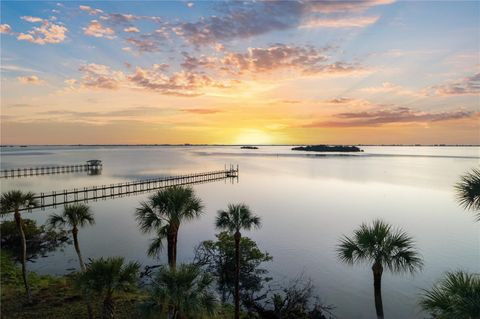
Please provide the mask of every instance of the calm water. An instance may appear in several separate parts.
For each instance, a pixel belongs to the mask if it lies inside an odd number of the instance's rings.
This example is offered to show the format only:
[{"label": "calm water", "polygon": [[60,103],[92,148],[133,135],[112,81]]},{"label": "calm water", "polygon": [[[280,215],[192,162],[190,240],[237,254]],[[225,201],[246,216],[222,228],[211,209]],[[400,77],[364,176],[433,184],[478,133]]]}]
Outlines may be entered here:
[{"label": "calm water", "polygon": [[[369,266],[350,266],[339,263],[336,258],[335,247],[341,234],[349,234],[361,223],[379,217],[402,228],[414,237],[425,261],[425,269],[414,276],[385,274],[383,284],[384,307],[388,318],[425,318],[416,304],[422,288],[427,288],[447,270],[463,269],[474,272],[480,272],[480,223],[474,223],[474,218],[456,204],[453,187],[462,173],[480,164],[480,147],[362,147],[366,152],[352,156],[338,156],[316,157],[290,151],[288,147],[262,147],[258,150],[241,150],[237,147],[29,147],[27,148],[2,148],[1,169],[47,165],[80,164],[89,159],[100,159],[105,163],[101,176],[89,176],[84,173],[53,175],[1,180],[1,190],[20,189],[38,192],[106,184],[161,175],[204,171],[223,168],[226,163],[240,164],[240,182],[232,184],[223,181],[193,186],[204,202],[206,214],[199,220],[182,225],[179,237],[179,260],[185,262],[192,261],[194,247],[202,240],[214,238],[215,230],[213,224],[216,211],[225,207],[230,202],[246,202],[263,220],[263,228],[247,234],[275,258],[267,267],[277,280],[287,280],[301,274],[312,278],[322,302],[336,306],[334,313],[340,318],[374,318],[372,274]],[[139,233],[133,215],[135,209],[149,194],[89,203],[96,215],[96,226],[80,230],[80,246],[85,257],[121,255],[150,265],[160,263],[144,254],[151,237]],[[62,274],[78,266],[73,247],[69,246],[63,251],[59,251],[30,264],[30,268],[41,273]],[[55,209],[34,212],[28,216],[42,223]],[[159,262],[165,262],[166,257],[162,255]]]}]

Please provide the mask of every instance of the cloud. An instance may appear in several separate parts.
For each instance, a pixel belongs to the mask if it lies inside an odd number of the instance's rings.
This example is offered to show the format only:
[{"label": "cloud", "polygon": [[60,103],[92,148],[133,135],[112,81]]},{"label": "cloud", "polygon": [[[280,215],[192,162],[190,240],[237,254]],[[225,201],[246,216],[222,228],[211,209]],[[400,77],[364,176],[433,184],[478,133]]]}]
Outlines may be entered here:
[{"label": "cloud", "polygon": [[44,84],[44,81],[39,78],[39,77],[35,75],[31,75],[29,76],[25,76],[17,77],[17,79],[20,83],[24,84],[35,85],[39,85]]},{"label": "cloud", "polygon": [[103,13],[103,10],[98,9],[94,9],[89,6],[84,5],[80,5],[79,8],[81,10],[87,12],[91,15],[97,15]]},{"label": "cloud", "polygon": [[432,87],[430,90],[431,92],[433,90],[435,94],[444,96],[455,95],[475,95],[480,93],[480,73],[478,73],[468,76],[458,81],[439,86]]},{"label": "cloud", "polygon": [[35,23],[44,22],[44,19],[38,17],[26,16],[22,16],[21,19],[31,23]]},{"label": "cloud", "polygon": [[106,27],[103,26],[100,22],[96,20],[92,20],[89,25],[85,28],[83,28],[84,32],[84,34],[95,37],[104,37],[108,39],[112,39],[115,38],[115,33],[113,29]]},{"label": "cloud", "polygon": [[39,71],[21,66],[15,65],[9,65],[1,64],[0,66],[0,70],[4,72],[9,72],[7,71],[16,72],[25,72],[30,73],[34,72],[35,73],[39,73]]},{"label": "cloud", "polygon": [[359,0],[341,1],[337,1],[326,0],[322,1],[313,1],[307,5],[312,12],[328,13],[349,12],[356,12],[363,11],[371,7],[382,5],[386,5],[391,4],[395,2],[395,0]]},{"label": "cloud", "polygon": [[[81,66],[79,70],[83,72],[84,76],[82,77],[81,82],[82,86],[90,88],[111,89],[115,89],[119,88],[122,82],[125,78],[123,72],[119,71],[112,71],[108,66],[91,63],[86,65]],[[73,82],[69,83],[66,83],[71,85],[76,84]]]},{"label": "cloud", "polygon": [[300,25],[300,28],[361,28],[376,23],[380,16],[366,16],[364,17],[357,17],[335,18],[323,18],[311,19]]},{"label": "cloud", "polygon": [[286,68],[291,68],[299,70],[303,72],[310,72],[315,69],[323,68],[322,63],[329,59],[323,54],[329,48],[320,49],[310,46],[301,47],[299,46],[291,46],[283,44],[276,44],[266,48],[248,48],[246,53],[227,53],[224,57],[221,62],[224,68],[234,73],[243,73],[247,71],[252,73],[263,72],[268,72],[279,69]]},{"label": "cloud", "polygon": [[187,5],[188,8],[192,8],[194,5],[194,3],[192,2],[188,2]]},{"label": "cloud", "polygon": [[399,95],[414,96],[423,96],[422,92],[417,92],[403,87],[389,82],[385,82],[380,86],[363,88],[358,90],[369,94],[391,93]]},{"label": "cloud", "polygon": [[7,24],[0,24],[0,33],[7,34],[11,33],[12,31],[11,26]]},{"label": "cloud", "polygon": [[10,107],[17,108],[30,107],[35,107],[34,105],[25,103],[14,103],[16,104],[11,104],[7,106]]},{"label": "cloud", "polygon": [[130,82],[140,88],[161,93],[162,94],[184,96],[196,96],[202,94],[200,90],[206,87],[224,87],[226,86],[216,81],[204,74],[199,74],[191,72],[182,71],[174,73],[170,75],[164,72],[164,68],[155,67],[149,69],[138,67],[136,68],[134,73],[128,77]]},{"label": "cloud", "polygon": [[[41,45],[48,44],[53,44],[60,43],[64,41],[66,37],[65,33],[69,31],[65,26],[58,24],[53,23],[39,18],[30,17],[21,17],[23,18],[27,18],[31,20],[30,18],[34,19],[35,21],[27,21],[31,22],[42,22],[42,25],[39,27],[35,27],[27,33],[18,33],[17,39]],[[41,20],[40,21],[36,21],[36,18]]]},{"label": "cloud", "polygon": [[354,101],[352,98],[340,97],[336,97],[338,98],[329,99],[331,100],[326,100],[325,102],[333,104],[345,104]]},{"label": "cloud", "polygon": [[140,17],[131,14],[127,14],[113,13],[114,14],[101,15],[100,19],[109,23],[113,25],[131,25],[131,22],[140,18]]},{"label": "cloud", "polygon": [[82,118],[113,118],[134,116],[149,115],[161,114],[169,110],[162,109],[155,107],[142,106],[140,107],[133,107],[131,108],[105,112],[83,111],[60,110],[46,111],[37,112],[36,114],[41,115],[58,115],[77,119]]},{"label": "cloud", "polygon": [[263,2],[242,6],[234,3],[228,4],[223,4],[223,9],[227,14],[220,16],[213,16],[202,19],[196,22],[186,22],[175,25],[173,29],[175,33],[183,38],[190,43],[199,46],[210,45],[219,42],[236,38],[246,38],[276,30],[281,30],[290,28],[297,24],[300,16],[300,8],[297,2],[289,1],[281,2],[273,1],[268,3]]},{"label": "cloud", "polygon": [[422,112],[413,110],[407,107],[398,107],[391,109],[387,109],[385,108],[377,110],[356,112],[350,112],[335,114],[336,121],[322,121],[309,123],[301,126],[305,128],[324,127],[353,127],[376,126],[399,123],[421,123],[436,122],[463,119],[475,116],[474,112],[462,110],[439,112]]},{"label": "cloud", "polygon": [[[218,4],[217,9],[223,15],[216,15],[200,19],[199,21],[193,22],[177,23],[172,30],[188,42],[197,46],[204,46],[240,38],[246,38],[263,34],[273,31],[278,31],[298,27],[305,21],[316,21],[312,18],[318,18],[318,14],[328,15],[334,13],[340,13],[347,14],[351,12],[361,12],[373,6],[388,4],[394,1],[388,0],[344,1],[289,1],[273,0],[275,1],[251,2],[231,2]],[[355,27],[364,26],[375,22],[377,17],[351,17],[334,17],[317,20],[317,22],[330,27]]]},{"label": "cloud", "polygon": [[181,52],[184,57],[183,61],[180,65],[184,71],[189,71],[204,72],[214,74],[217,76],[228,74],[231,76],[245,76],[254,77],[279,71],[294,71],[306,76],[322,74],[339,74],[352,73],[364,71],[364,69],[358,65],[339,61],[335,62],[330,62],[326,53],[333,49],[330,46],[319,48],[310,45],[302,46],[289,45],[278,43],[264,48],[259,47],[255,48],[250,47],[243,53],[227,51],[225,50],[214,56],[199,55],[198,58],[187,52]]},{"label": "cloud", "polygon": [[125,27],[123,31],[129,33],[137,33],[141,31],[136,27],[127,27],[126,29]]},{"label": "cloud", "polygon": [[[154,64],[151,68],[136,67],[132,73],[126,74],[121,71],[115,71],[107,66],[92,63],[81,66],[80,69],[84,74],[78,83],[83,87],[101,89],[108,89],[113,90],[121,88],[125,88],[155,92],[167,95],[188,96],[197,96],[203,94],[202,89],[209,87],[224,88],[229,87],[221,82],[216,81],[207,75],[198,73],[182,71],[171,73],[168,72],[169,66],[165,64]],[[76,83],[74,81],[70,87]]]},{"label": "cloud", "polygon": [[184,60],[181,64],[182,68],[189,71],[202,68],[215,68],[217,62],[217,58],[209,57],[202,55],[198,58],[192,56],[188,53],[186,52],[182,52],[183,57],[184,55]]},{"label": "cloud", "polygon": [[[154,52],[158,51],[161,45],[161,39],[157,36],[154,34],[143,34],[136,37],[130,37],[126,39],[126,42],[130,45],[137,51],[140,53],[143,53]],[[130,46],[129,48],[130,52],[132,49]]]},{"label": "cloud", "polygon": [[221,112],[223,111],[219,109],[207,108],[192,108],[190,109],[181,109],[181,111],[198,114],[212,114]]}]

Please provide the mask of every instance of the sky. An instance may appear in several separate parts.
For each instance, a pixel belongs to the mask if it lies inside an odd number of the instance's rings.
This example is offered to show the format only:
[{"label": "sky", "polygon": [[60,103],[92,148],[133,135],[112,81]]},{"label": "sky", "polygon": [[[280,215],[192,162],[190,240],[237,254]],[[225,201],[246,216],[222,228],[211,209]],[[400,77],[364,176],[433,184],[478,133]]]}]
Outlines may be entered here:
[{"label": "sky", "polygon": [[361,1],[177,1],[83,1],[79,2],[1,1],[1,144],[7,144],[378,144],[480,144],[480,2],[365,0]]}]

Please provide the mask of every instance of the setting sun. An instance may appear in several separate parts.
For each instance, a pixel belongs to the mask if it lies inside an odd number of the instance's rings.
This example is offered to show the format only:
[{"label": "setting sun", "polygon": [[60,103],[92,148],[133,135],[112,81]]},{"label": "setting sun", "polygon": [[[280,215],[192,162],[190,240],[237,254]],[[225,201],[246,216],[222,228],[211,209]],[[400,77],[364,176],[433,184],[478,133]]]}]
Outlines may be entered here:
[{"label": "setting sun", "polygon": [[237,136],[234,142],[234,144],[272,144],[275,142],[273,138],[268,134],[260,130],[256,129],[245,129]]}]

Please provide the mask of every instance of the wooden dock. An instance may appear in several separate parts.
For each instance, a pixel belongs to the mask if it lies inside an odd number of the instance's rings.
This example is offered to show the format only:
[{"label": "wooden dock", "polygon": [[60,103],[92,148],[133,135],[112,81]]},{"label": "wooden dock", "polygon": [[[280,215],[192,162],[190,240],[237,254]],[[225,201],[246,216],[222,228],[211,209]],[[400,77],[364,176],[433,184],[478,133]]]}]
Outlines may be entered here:
[{"label": "wooden dock", "polygon": [[13,178],[44,175],[51,174],[58,174],[67,173],[82,172],[86,171],[86,172],[94,174],[98,174],[102,168],[102,163],[98,164],[80,164],[76,165],[56,166],[37,167],[23,168],[19,168],[7,170],[0,170],[0,178]]},{"label": "wooden dock", "polygon": [[223,170],[181,175],[140,180],[107,185],[95,186],[59,191],[54,191],[47,193],[40,193],[34,197],[40,204],[36,207],[25,208],[20,210],[44,209],[48,207],[55,207],[80,202],[96,201],[100,199],[104,200],[110,198],[120,197],[147,192],[169,187],[204,183],[214,181],[230,179],[232,183],[239,175],[238,164],[236,168],[232,166]]}]

